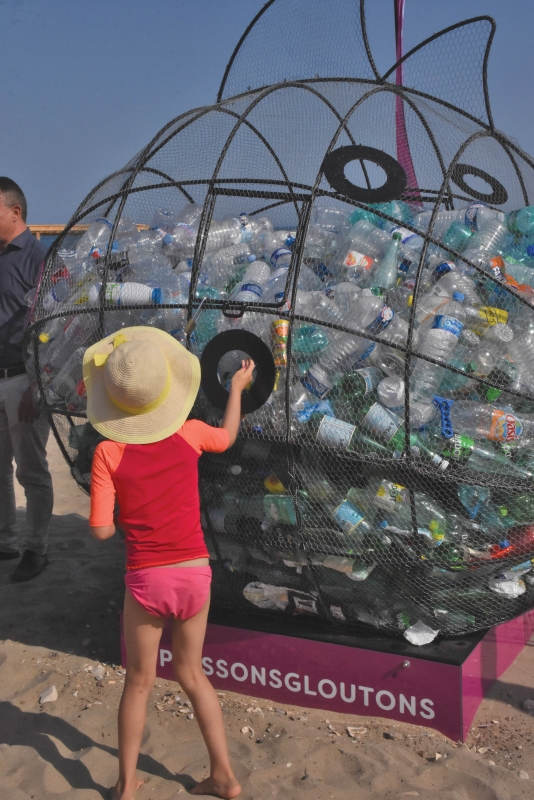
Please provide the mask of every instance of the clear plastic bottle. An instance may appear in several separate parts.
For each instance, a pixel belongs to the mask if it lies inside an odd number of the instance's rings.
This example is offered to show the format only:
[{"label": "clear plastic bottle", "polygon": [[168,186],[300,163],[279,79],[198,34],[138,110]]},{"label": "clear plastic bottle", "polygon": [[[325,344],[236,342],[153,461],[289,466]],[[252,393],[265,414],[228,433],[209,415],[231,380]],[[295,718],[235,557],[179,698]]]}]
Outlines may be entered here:
[{"label": "clear plastic bottle", "polygon": [[258,258],[262,258],[266,262],[271,264],[271,258],[276,251],[282,249],[288,250],[294,242],[294,238],[289,230],[276,230],[265,228],[251,241],[251,248]]},{"label": "clear plastic bottle", "polygon": [[[299,289],[297,294],[296,311],[297,314],[310,317],[319,322],[327,322],[340,325],[344,325],[344,319],[341,311],[334,300],[323,292],[319,291],[313,291],[309,292]],[[332,339],[333,341],[335,331],[332,331]],[[330,331],[328,335],[330,339]]]},{"label": "clear plastic bottle", "polygon": [[488,261],[491,257],[502,254],[503,246],[508,236],[508,232],[504,223],[497,219],[492,219],[484,223],[471,239],[468,247],[463,254],[466,260],[470,261],[478,266],[486,266]]},{"label": "clear plastic bottle", "polygon": [[169,227],[167,234],[169,238],[164,242],[164,252],[173,262],[178,263],[183,259],[189,259],[193,257],[198,232],[197,228],[182,222],[178,222],[173,226]]},{"label": "clear plastic bottle", "polygon": [[[449,228],[455,222],[459,223],[469,228],[474,231],[478,231],[485,222],[496,219],[500,221],[504,221],[504,215],[503,213],[487,207],[480,203],[472,203],[467,206],[456,210],[442,210],[438,212],[435,218],[432,233],[436,238],[440,238]],[[427,210],[416,215],[414,219],[414,227],[427,232],[433,211]]]},{"label": "clear plastic bottle", "polygon": [[76,246],[76,257],[81,258],[86,257],[94,246],[104,246],[108,244],[113,226],[112,222],[105,218],[98,218],[95,222],[91,223],[86,231],[79,240]]},{"label": "clear plastic bottle", "polygon": [[47,322],[42,326],[38,337],[40,342],[43,344],[51,343],[54,339],[62,333],[66,325],[69,320],[65,317],[55,318]]},{"label": "clear plastic bottle", "polygon": [[[163,302],[163,294],[161,288],[155,288],[136,283],[110,283],[106,284],[105,298],[105,302],[111,304],[119,306],[132,305],[159,304]],[[89,305],[93,307],[99,305],[100,297],[101,284],[95,283],[90,287],[89,294]]]},{"label": "clear plastic bottle", "polygon": [[[422,342],[418,352],[424,355],[447,364],[454,352],[465,323],[465,312],[463,308],[464,295],[460,293],[455,293],[451,302],[442,307],[439,314],[434,317],[432,327]],[[415,404],[422,399],[427,399],[435,395],[443,377],[443,371],[435,365],[419,359],[414,359],[415,363],[411,377],[411,394]]]},{"label": "clear plastic bottle", "polygon": [[379,384],[377,388],[377,394],[379,399],[383,406],[390,409],[395,413],[401,416],[405,401],[405,384],[403,378],[399,376],[386,376]]},{"label": "clear plastic bottle", "polygon": [[525,413],[517,414],[508,407],[501,407],[495,404],[485,404],[473,401],[461,401],[455,402],[438,398],[436,402],[440,410],[442,418],[442,426],[452,426],[452,431],[457,431],[476,440],[487,439],[491,441],[502,443],[508,443],[524,437],[529,438],[534,434],[534,415]]},{"label": "clear plastic bottle", "polygon": [[521,382],[525,387],[534,388],[534,336],[530,335],[518,335],[514,340],[509,342],[507,346],[507,351],[519,371],[521,378]]},{"label": "clear plastic bottle", "polygon": [[353,225],[348,236],[347,242],[348,246],[347,251],[354,251],[362,255],[369,256],[373,259],[380,259],[385,253],[391,243],[391,235],[385,231],[379,228],[367,219],[361,219]]},{"label": "clear plastic bottle", "polygon": [[247,263],[251,263],[256,260],[256,256],[251,254],[249,245],[245,243],[241,243],[212,252],[205,257],[202,266],[202,271],[206,276],[206,284],[214,288],[223,289],[231,278],[235,275],[237,267]]},{"label": "clear plastic bottle", "polygon": [[469,305],[480,306],[481,302],[474,283],[469,277],[455,271],[448,271],[434,283],[431,289],[418,297],[415,312],[415,320],[420,325],[442,311],[442,307],[449,302],[455,292],[461,292]]},{"label": "clear plastic bottle", "polygon": [[238,285],[232,294],[232,299],[244,303],[257,302],[262,298],[264,290],[271,275],[271,271],[268,265],[263,262],[255,261],[248,266],[241,283]]},{"label": "clear plastic bottle", "polygon": [[348,219],[347,211],[341,208],[332,206],[322,206],[314,205],[312,212],[311,219],[312,224],[324,229],[330,233],[341,234],[349,229],[350,225]]},{"label": "clear plastic bottle", "polygon": [[50,375],[56,375],[72,354],[76,350],[81,347],[87,347],[89,342],[90,338],[94,336],[97,323],[93,315],[78,315],[71,318],[61,334],[57,335],[53,342],[47,348],[43,358],[43,370]]},{"label": "clear plastic bottle", "polygon": [[86,347],[78,347],[71,355],[47,387],[46,392],[48,399],[53,403],[57,403],[62,401],[71,393],[75,391],[76,387],[83,377],[82,370],[83,355],[85,354]]},{"label": "clear plastic bottle", "polygon": [[164,207],[158,207],[156,210],[152,219],[152,223],[151,227],[160,228],[166,232],[178,222],[178,211]]}]

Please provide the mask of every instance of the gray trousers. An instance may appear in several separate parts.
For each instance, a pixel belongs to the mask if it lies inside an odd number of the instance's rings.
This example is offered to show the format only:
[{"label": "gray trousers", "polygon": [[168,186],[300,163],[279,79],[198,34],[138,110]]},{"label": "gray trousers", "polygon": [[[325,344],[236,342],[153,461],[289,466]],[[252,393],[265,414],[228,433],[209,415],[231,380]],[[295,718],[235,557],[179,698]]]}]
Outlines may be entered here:
[{"label": "gray trousers", "polygon": [[0,379],[0,551],[15,551],[19,549],[19,528],[17,523],[13,471],[13,458],[16,464],[16,478],[24,489],[26,498],[26,535],[21,547],[42,554],[46,552],[48,541],[48,530],[53,508],[53,488],[46,455],[46,445],[50,430],[49,422],[43,414],[31,424],[18,421],[18,408],[22,395],[29,385],[27,375],[21,375],[6,379]]}]

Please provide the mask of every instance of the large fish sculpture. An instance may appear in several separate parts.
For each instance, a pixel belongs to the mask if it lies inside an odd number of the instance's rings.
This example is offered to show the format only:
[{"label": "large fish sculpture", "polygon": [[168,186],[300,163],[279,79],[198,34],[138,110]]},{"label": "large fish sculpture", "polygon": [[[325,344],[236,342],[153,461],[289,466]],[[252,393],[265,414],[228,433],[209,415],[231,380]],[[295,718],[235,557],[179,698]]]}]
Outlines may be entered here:
[{"label": "large fish sculpture", "polygon": [[39,380],[42,401],[74,478],[87,490],[97,434],[86,421],[81,364],[84,349],[99,338],[129,325],[156,325],[180,339],[202,359],[202,387],[193,414],[216,425],[225,406],[228,382],[244,352],[256,360],[256,375],[243,400],[244,417],[237,444],[224,455],[205,455],[201,462],[202,519],[213,562],[215,603],[236,613],[302,617],[302,623],[345,631],[368,625],[418,641],[489,627],[534,606],[534,505],[529,498],[534,474],[534,317],[534,168],[532,159],[494,126],[487,87],[487,62],[496,24],[485,15],[458,23],[420,43],[382,75],[377,69],[366,32],[364,0],[270,0],[246,29],[227,66],[216,103],[181,114],[159,131],[143,150],[89,193],[49,252],[28,331],[28,359]]}]

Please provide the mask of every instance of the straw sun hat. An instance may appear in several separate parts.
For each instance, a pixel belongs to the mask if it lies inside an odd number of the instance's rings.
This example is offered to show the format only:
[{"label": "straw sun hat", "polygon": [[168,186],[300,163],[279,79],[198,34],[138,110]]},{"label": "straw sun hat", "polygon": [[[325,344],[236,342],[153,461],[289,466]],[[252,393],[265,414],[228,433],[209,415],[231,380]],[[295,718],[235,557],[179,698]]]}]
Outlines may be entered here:
[{"label": "straw sun hat", "polygon": [[107,337],[87,349],[83,361],[83,375],[87,393],[87,415],[90,422],[102,435],[119,442],[144,444],[159,441],[175,433],[186,420],[196,398],[200,383],[200,361],[165,331],[148,327],[129,327]]}]

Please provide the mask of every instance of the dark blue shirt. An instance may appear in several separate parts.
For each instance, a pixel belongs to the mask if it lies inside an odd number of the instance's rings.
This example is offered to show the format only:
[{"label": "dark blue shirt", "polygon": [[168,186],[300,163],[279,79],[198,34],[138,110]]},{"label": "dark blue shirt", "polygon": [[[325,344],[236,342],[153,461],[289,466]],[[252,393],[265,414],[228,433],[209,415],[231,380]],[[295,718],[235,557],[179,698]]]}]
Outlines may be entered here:
[{"label": "dark blue shirt", "polygon": [[23,364],[22,344],[28,307],[23,300],[28,291],[37,285],[41,265],[47,249],[27,230],[12,240],[0,254],[0,369]]}]

